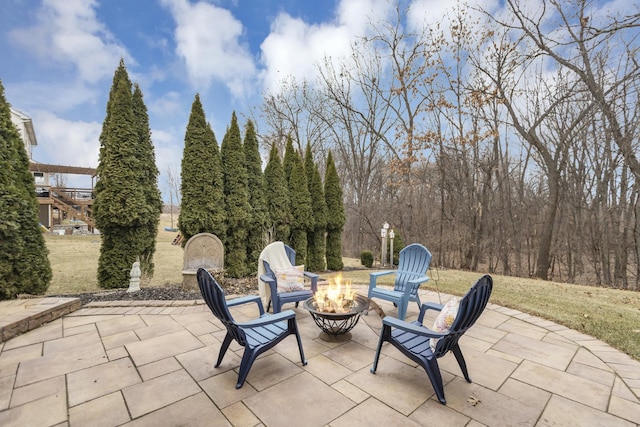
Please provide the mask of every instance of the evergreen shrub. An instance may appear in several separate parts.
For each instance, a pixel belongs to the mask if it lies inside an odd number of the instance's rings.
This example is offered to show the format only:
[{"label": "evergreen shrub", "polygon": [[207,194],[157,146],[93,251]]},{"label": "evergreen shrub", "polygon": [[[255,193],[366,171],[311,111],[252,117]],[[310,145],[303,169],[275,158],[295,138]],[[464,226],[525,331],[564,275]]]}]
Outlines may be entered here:
[{"label": "evergreen shrub", "polygon": [[369,268],[373,267],[373,259],[374,261],[373,253],[370,251],[362,251],[360,255],[360,256],[361,265],[363,265]]}]

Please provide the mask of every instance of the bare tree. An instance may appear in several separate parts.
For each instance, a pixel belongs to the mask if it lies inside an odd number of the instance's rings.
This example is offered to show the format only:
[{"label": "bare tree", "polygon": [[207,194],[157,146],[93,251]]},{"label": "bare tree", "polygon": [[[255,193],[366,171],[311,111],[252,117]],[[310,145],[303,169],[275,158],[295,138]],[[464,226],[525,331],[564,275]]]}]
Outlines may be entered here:
[{"label": "bare tree", "polygon": [[448,21],[416,27],[407,19],[408,11],[399,4],[391,21],[372,23],[369,34],[353,43],[350,57],[327,58],[318,65],[319,79],[306,82],[286,81],[278,93],[266,95],[262,111],[269,128],[262,141],[269,146],[282,143],[289,134],[300,149],[310,141],[316,154],[332,149],[344,189],[347,223],[345,227],[344,253],[354,256],[357,250],[378,248],[381,222],[389,221],[405,242],[418,241],[428,244],[438,265],[630,288],[629,279],[635,276],[636,290],[640,279],[640,215],[638,167],[639,72],[637,27],[640,18],[636,15],[613,18],[595,12],[587,0],[539,0],[532,10],[525,0],[506,0],[508,14],[485,14],[487,22],[475,22],[464,7],[455,10]]},{"label": "bare tree", "polygon": [[298,83],[294,77],[290,76],[282,80],[280,88],[277,92],[265,94],[261,112],[262,116],[265,120],[270,133],[260,136],[264,146],[268,151],[274,143],[280,153],[284,153],[287,137],[291,137],[297,152],[304,152],[307,142],[311,144],[312,152],[325,153],[325,140],[327,129],[326,122],[313,112],[317,110],[322,98],[314,83],[306,80]]},{"label": "bare tree", "polygon": [[[502,26],[521,32],[529,40],[534,43],[539,52],[556,61],[559,66],[570,71],[583,83],[606,118],[611,129],[612,137],[635,176],[640,179],[640,166],[634,145],[633,134],[623,127],[619,117],[617,92],[619,87],[629,81],[636,80],[640,75],[640,45],[638,41],[637,32],[640,25],[640,12],[625,16],[601,16],[590,0],[542,0],[540,10],[536,16],[522,7],[523,0],[506,0],[515,21],[499,21]],[[562,24],[561,31],[549,31],[544,22],[552,13],[558,18]],[[612,66],[606,79],[599,78],[599,72],[605,67]]]},{"label": "bare tree", "polygon": [[[588,0],[542,0],[538,10],[533,11],[521,0],[507,0],[510,19],[494,19],[504,28],[521,35],[521,42],[529,43],[528,52],[530,56],[543,56],[565,72],[569,79],[581,83],[581,89],[590,95],[593,102],[605,118],[612,140],[617,146],[636,182],[640,179],[640,163],[638,159],[637,127],[625,119],[624,110],[637,110],[637,82],[640,75],[640,45],[637,34],[640,23],[640,14],[636,8],[633,14],[611,16],[598,11],[595,4]],[[640,233],[640,219],[635,215],[635,233]],[[549,18],[560,24],[555,28],[549,28]],[[635,234],[635,242],[640,241],[640,234]],[[624,267],[619,264],[617,277]],[[640,252],[640,248],[636,243],[635,252]],[[628,211],[623,206],[622,211]]]},{"label": "bare tree", "polygon": [[390,170],[389,163],[383,159],[387,152],[382,136],[388,133],[394,123],[389,117],[389,106],[372,87],[382,77],[383,65],[378,57],[372,52],[365,53],[366,45],[356,44],[353,48],[353,55],[338,62],[326,57],[318,68],[323,89],[321,108],[314,111],[319,120],[325,121],[343,180],[344,189],[347,196],[344,207],[352,211],[350,217],[356,222],[349,224],[355,232],[350,234],[354,238],[351,248],[356,249],[370,247],[379,240],[378,226],[383,223],[379,220],[384,214],[386,206],[381,198],[383,183],[388,182]]},{"label": "bare tree", "polygon": [[545,204],[539,208],[544,212],[538,232],[539,238],[535,272],[536,277],[547,279],[551,265],[553,237],[557,218],[561,187],[561,174],[568,160],[568,152],[578,130],[585,125],[585,121],[595,104],[581,102],[585,107],[575,115],[567,117],[573,103],[584,98],[584,86],[570,74],[560,69],[554,75],[545,71],[547,64],[536,54],[537,48],[528,44],[525,36],[513,42],[509,41],[510,30],[502,32],[498,42],[493,42],[489,54],[477,60],[475,66],[483,73],[486,81],[491,83],[490,91],[494,91],[508,112],[510,123],[520,137],[535,150],[537,160],[545,173],[548,196]]},{"label": "bare tree", "polygon": [[56,173],[51,175],[51,179],[53,183],[53,186],[59,188],[63,188],[61,189],[67,188],[68,180],[66,175],[61,173]]},{"label": "bare tree", "polygon": [[171,228],[174,229],[174,209],[177,205],[179,208],[181,201],[181,191],[180,193],[181,182],[179,173],[173,165],[167,164],[165,167],[165,172],[167,176],[167,181],[168,191],[170,199],[169,207],[170,211]]},{"label": "bare tree", "polygon": [[[435,162],[438,166],[442,209],[441,222],[455,220],[458,240],[456,249],[460,254],[459,267],[474,270],[478,268],[482,255],[487,255],[485,231],[490,225],[487,216],[495,184],[496,170],[498,166],[498,152],[495,146],[500,144],[495,122],[482,114],[484,108],[495,102],[493,98],[482,93],[482,80],[476,77],[474,69],[469,69],[469,56],[480,49],[487,36],[481,25],[473,20],[465,7],[457,7],[444,23],[445,30],[433,29],[429,31],[433,46],[439,46],[433,64],[436,76],[427,95],[427,119],[432,133],[433,149],[436,154]],[[440,242],[451,239],[442,232],[439,237]]]},{"label": "bare tree", "polygon": [[[393,22],[371,23],[372,36],[363,37],[353,46],[352,61],[354,66],[348,70],[348,77],[358,86],[365,102],[342,103],[341,107],[347,109],[365,125],[368,133],[384,144],[391,176],[385,183],[387,194],[382,193],[381,207],[405,235],[417,239],[424,228],[417,225],[416,217],[421,215],[421,206],[416,195],[420,184],[416,180],[418,172],[413,170],[414,165],[422,163],[426,157],[426,151],[433,142],[434,134],[422,118],[430,107],[431,84],[439,70],[433,66],[439,46],[428,36],[427,27],[414,32],[407,30],[407,11],[398,6]],[[367,104],[370,100],[375,100],[375,104]],[[374,227],[377,236],[378,227]],[[379,217],[380,226],[383,220]]]}]

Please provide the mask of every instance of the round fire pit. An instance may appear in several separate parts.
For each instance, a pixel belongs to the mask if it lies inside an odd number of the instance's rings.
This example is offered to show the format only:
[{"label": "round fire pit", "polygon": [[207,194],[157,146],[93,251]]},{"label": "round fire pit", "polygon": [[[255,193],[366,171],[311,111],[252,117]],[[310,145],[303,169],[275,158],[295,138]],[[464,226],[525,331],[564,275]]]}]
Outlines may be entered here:
[{"label": "round fire pit", "polygon": [[310,313],[315,322],[321,330],[319,338],[331,342],[340,342],[350,340],[351,336],[350,330],[356,325],[362,312],[368,308],[368,299],[356,293],[352,306],[349,311],[343,312],[328,312],[319,310],[313,297],[306,300],[303,305]]}]

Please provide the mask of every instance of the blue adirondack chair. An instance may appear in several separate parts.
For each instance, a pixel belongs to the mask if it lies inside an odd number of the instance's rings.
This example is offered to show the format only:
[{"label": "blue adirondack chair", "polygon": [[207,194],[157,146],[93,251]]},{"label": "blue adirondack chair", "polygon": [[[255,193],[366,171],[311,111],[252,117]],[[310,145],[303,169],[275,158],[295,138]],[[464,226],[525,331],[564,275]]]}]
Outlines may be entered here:
[{"label": "blue adirondack chair", "polygon": [[[317,290],[317,284],[319,275],[311,272],[304,271],[304,277],[310,279],[310,287],[303,290],[288,292],[278,292],[276,275],[267,261],[263,260],[263,264],[265,273],[260,276],[260,279],[268,285],[270,290],[270,299],[267,305],[267,312],[273,304],[273,312],[278,314],[281,310],[283,305],[287,303],[295,303],[296,308],[300,301],[304,301],[313,296]],[[291,265],[295,266],[296,253],[294,249],[284,243],[284,249]],[[259,258],[262,259],[262,254]]]},{"label": "blue adirondack chair", "polygon": [[[430,279],[426,274],[430,264],[432,256],[428,249],[421,245],[416,243],[407,246],[400,251],[399,256],[399,264],[397,270],[392,270],[370,273],[370,282],[368,292],[368,298],[379,298],[384,300],[391,301],[398,307],[398,319],[405,320],[407,309],[409,301],[415,301],[420,308],[421,303],[418,294],[418,289],[421,284],[426,282]],[[385,289],[377,287],[377,280],[380,276],[396,273],[395,283],[393,290]]]},{"label": "blue adirondack chair", "polygon": [[[272,348],[289,335],[295,335],[298,344],[302,365],[306,365],[302,344],[294,312],[289,310],[273,315],[265,314],[260,296],[246,296],[227,301],[224,292],[213,276],[206,269],[200,268],[197,272],[197,279],[203,298],[213,313],[228,330],[223,341],[215,367],[219,366],[230,344],[234,340],[240,345],[244,347],[236,388],[238,389],[242,387],[254,361],[259,355]],[[254,320],[240,323],[235,321],[227,308],[253,302],[257,303],[260,317]]]},{"label": "blue adirondack chair", "polygon": [[[443,305],[432,303],[422,304],[418,320],[410,323],[388,316],[383,319],[383,325],[371,373],[376,373],[379,358],[382,345],[385,341],[389,342],[411,360],[423,367],[428,375],[437,397],[442,404],[446,404],[443,383],[437,359],[452,351],[467,382],[471,382],[463,355],[458,343],[461,336],[474,324],[485,308],[491,295],[493,283],[490,275],[484,275],[473,285],[464,297],[460,300],[457,314],[449,331],[440,333],[433,331],[422,325],[425,313],[428,309],[442,310]],[[431,338],[439,339],[433,351],[430,343]]]}]

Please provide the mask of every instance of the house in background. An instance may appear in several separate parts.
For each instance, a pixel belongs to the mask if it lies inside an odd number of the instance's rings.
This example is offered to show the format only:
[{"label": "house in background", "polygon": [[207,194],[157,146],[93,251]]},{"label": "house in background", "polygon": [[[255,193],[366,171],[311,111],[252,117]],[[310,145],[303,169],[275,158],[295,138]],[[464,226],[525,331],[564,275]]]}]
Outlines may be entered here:
[{"label": "house in background", "polygon": [[[93,179],[96,173],[95,168],[90,168],[45,164],[34,161],[32,155],[32,149],[37,145],[37,141],[32,119],[24,113],[10,107],[12,122],[16,127],[23,141],[30,163],[30,170],[34,176],[35,183],[39,204],[39,222],[52,232],[71,234],[75,232],[94,232],[94,223],[91,217],[91,209],[93,202]],[[59,187],[51,184],[51,174],[68,174],[87,175],[92,177],[92,184],[90,189]]]},{"label": "house in background", "polygon": [[32,159],[32,147],[37,146],[37,141],[32,121],[30,117],[20,111],[13,108],[10,108],[12,122],[17,129],[23,141],[27,153],[30,160]]}]

